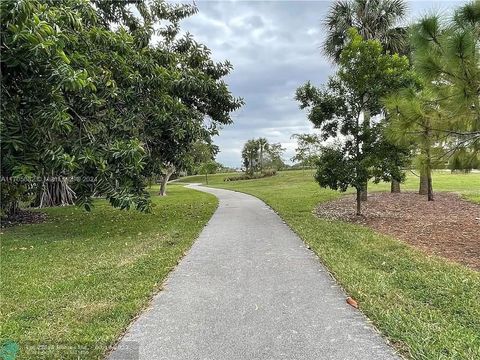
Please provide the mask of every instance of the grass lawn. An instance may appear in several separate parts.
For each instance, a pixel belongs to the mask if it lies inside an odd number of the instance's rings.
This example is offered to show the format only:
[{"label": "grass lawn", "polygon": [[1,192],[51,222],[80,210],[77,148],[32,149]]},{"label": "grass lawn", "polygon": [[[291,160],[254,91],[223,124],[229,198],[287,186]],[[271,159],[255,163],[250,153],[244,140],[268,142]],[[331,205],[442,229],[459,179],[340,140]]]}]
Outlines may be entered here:
[{"label": "grass lawn", "polygon": [[[212,186],[235,190],[255,195],[271,206],[312,248],[348,293],[359,301],[361,311],[367,315],[377,327],[396,347],[403,355],[413,359],[480,359],[480,273],[436,257],[431,257],[395,239],[380,235],[367,228],[342,222],[333,222],[322,220],[314,216],[312,212],[317,203],[338,197],[338,193],[320,188],[312,179],[312,172],[291,171],[280,173],[274,177],[248,181],[222,182],[225,175],[219,174],[208,177]],[[447,172],[435,172],[433,178],[435,191],[458,191],[473,201],[480,198],[480,173],[453,175]],[[418,179],[411,174],[402,188],[416,191]],[[370,185],[370,190],[377,191],[388,189],[390,184]],[[202,182],[201,177],[181,179],[185,182],[191,181]]]},{"label": "grass lawn", "polygon": [[[12,340],[20,344],[20,359],[77,359],[78,351],[82,351],[81,359],[101,359],[108,347],[115,342],[137,313],[148,304],[150,298],[160,287],[165,277],[191,245],[216,208],[217,202],[214,196],[174,185],[169,187],[169,196],[162,198],[155,196],[153,213],[149,214],[111,209],[105,201],[96,201],[94,210],[90,213],[75,207],[52,208],[47,210],[49,217],[48,223],[18,226],[2,230],[1,245],[1,341]],[[38,344],[50,344],[51,354],[40,354]],[[59,349],[58,345],[66,345],[66,349]],[[83,350],[79,347],[82,343],[87,347]]]}]

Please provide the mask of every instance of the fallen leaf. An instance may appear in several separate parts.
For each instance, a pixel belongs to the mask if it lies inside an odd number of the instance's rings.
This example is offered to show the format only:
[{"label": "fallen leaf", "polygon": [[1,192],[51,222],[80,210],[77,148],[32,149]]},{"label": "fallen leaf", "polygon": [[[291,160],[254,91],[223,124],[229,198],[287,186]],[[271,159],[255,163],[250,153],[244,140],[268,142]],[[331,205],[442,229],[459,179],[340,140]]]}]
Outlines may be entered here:
[{"label": "fallen leaf", "polygon": [[356,302],[353,298],[349,297],[346,300],[347,303],[353,307],[357,309],[358,309],[358,305],[357,300]]}]

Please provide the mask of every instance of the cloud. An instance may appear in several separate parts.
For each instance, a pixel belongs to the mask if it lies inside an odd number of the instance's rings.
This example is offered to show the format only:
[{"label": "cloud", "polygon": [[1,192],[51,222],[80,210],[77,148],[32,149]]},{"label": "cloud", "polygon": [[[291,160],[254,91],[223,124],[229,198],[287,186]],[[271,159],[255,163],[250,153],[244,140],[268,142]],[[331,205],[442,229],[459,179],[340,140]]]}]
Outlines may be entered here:
[{"label": "cloud", "polygon": [[[295,89],[309,80],[318,85],[324,83],[333,71],[333,66],[321,53],[320,48],[324,34],[321,23],[329,8],[331,2],[325,1],[200,1],[196,3],[200,13],[182,22],[182,28],[193,34],[196,39],[210,48],[214,59],[218,61],[229,60],[234,66],[234,71],[225,79],[234,95],[243,97],[246,103],[244,107],[232,115],[235,123],[224,128],[215,140],[220,149],[217,160],[229,166],[240,166],[241,162],[240,153],[245,140],[255,137],[266,137],[272,142],[281,142],[287,149],[285,160],[290,158],[294,155],[295,142],[289,139],[293,133],[312,132],[313,128],[294,100]],[[410,19],[434,8],[445,8],[447,3],[434,4],[430,1],[416,1],[411,4],[412,12]]]}]

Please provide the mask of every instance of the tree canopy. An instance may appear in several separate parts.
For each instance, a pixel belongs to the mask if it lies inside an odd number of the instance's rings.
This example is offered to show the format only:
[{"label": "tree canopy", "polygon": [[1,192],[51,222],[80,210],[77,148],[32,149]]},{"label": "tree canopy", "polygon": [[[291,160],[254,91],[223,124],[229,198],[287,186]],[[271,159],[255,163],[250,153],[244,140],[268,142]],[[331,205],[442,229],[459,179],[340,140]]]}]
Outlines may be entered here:
[{"label": "tree canopy", "polygon": [[404,55],[408,52],[408,36],[407,29],[399,24],[406,17],[407,6],[404,0],[338,0],[333,2],[324,23],[327,32],[327,36],[323,44],[323,49],[325,54],[337,62],[340,60],[340,55],[344,47],[349,41],[348,31],[354,27],[365,40],[377,39],[384,49],[392,53],[398,53]]},{"label": "tree canopy", "polygon": [[113,206],[149,210],[148,195],[144,189],[146,176],[159,172],[163,165],[181,166],[195,141],[209,139],[218,132],[218,126],[231,123],[230,113],[241,106],[243,100],[233,97],[222,78],[232,70],[230,62],[216,63],[211,60],[209,49],[195,41],[190,34],[179,36],[179,21],[195,13],[197,9],[192,5],[170,4],[163,1],[136,1],[114,2],[74,0],[57,1],[41,0],[1,1],[1,70],[2,112],[1,127],[2,177],[4,181],[2,195],[2,211],[13,211],[21,196],[38,194],[37,199],[52,191],[52,184],[59,185],[64,198],[69,191],[74,193],[75,201],[89,208],[93,194],[105,196]]},{"label": "tree canopy", "polygon": [[322,141],[321,137],[317,134],[293,134],[290,138],[297,140],[297,146],[295,150],[295,154],[291,160],[298,162],[304,167],[313,167],[316,163],[320,154],[322,147]]},{"label": "tree canopy", "polygon": [[451,137],[456,137],[459,146],[474,146],[478,151],[480,147],[480,1],[473,1],[457,9],[451,21],[447,22],[442,21],[439,15],[426,16],[412,27],[413,56],[415,69],[423,78],[426,86],[442,112],[443,132]]},{"label": "tree canopy", "polygon": [[391,123],[388,129],[390,136],[396,143],[409,142],[417,144],[417,164],[421,172],[426,178],[426,191],[419,190],[426,193],[429,200],[433,200],[433,190],[431,172],[436,163],[448,161],[453,169],[468,169],[478,164],[478,151],[480,147],[480,71],[479,63],[480,15],[480,2],[476,1],[465,5],[456,10],[450,23],[443,23],[438,15],[428,15],[412,26],[411,33],[414,67],[419,80],[417,85],[399,89],[384,100],[390,112]]},{"label": "tree canopy", "polygon": [[257,171],[263,171],[267,168],[269,168],[277,170],[285,166],[282,157],[283,153],[285,150],[280,143],[269,143],[266,138],[260,138],[256,139],[251,139],[246,142],[242,150],[242,156],[243,164],[247,173],[252,174]]},{"label": "tree canopy", "polygon": [[[332,138],[337,140],[337,145],[323,152],[319,159],[316,178],[320,185],[343,191],[352,186],[357,189],[357,213],[360,213],[360,193],[369,179],[373,177],[377,180],[387,180],[393,176],[398,177],[400,160],[397,149],[386,144],[387,140],[382,135],[382,124],[379,122],[372,124],[369,115],[381,115],[383,111],[382,96],[395,89],[411,83],[414,79],[410,71],[408,59],[404,56],[385,54],[379,40],[364,40],[354,28],[349,33],[349,41],[342,51],[337,72],[321,90],[308,83],[297,89],[296,98],[300,103],[300,107],[308,110],[308,117],[315,127],[320,129],[324,139]],[[383,149],[389,153],[378,154],[377,148]],[[390,161],[379,161],[380,155]]]}]

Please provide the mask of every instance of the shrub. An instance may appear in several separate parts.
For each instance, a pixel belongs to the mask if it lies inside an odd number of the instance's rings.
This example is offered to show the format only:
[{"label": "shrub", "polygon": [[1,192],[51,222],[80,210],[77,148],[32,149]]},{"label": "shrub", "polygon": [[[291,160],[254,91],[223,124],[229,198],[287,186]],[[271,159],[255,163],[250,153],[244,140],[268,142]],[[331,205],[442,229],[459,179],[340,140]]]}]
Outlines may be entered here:
[{"label": "shrub", "polygon": [[273,168],[269,168],[262,171],[262,173],[263,177],[267,177],[276,175],[277,171],[277,170]]},{"label": "shrub", "polygon": [[224,181],[234,181],[247,180],[258,179],[266,177],[268,177],[276,175],[276,170],[274,169],[267,169],[262,172],[263,173],[251,174],[246,174],[235,176],[228,177],[224,178]]}]

